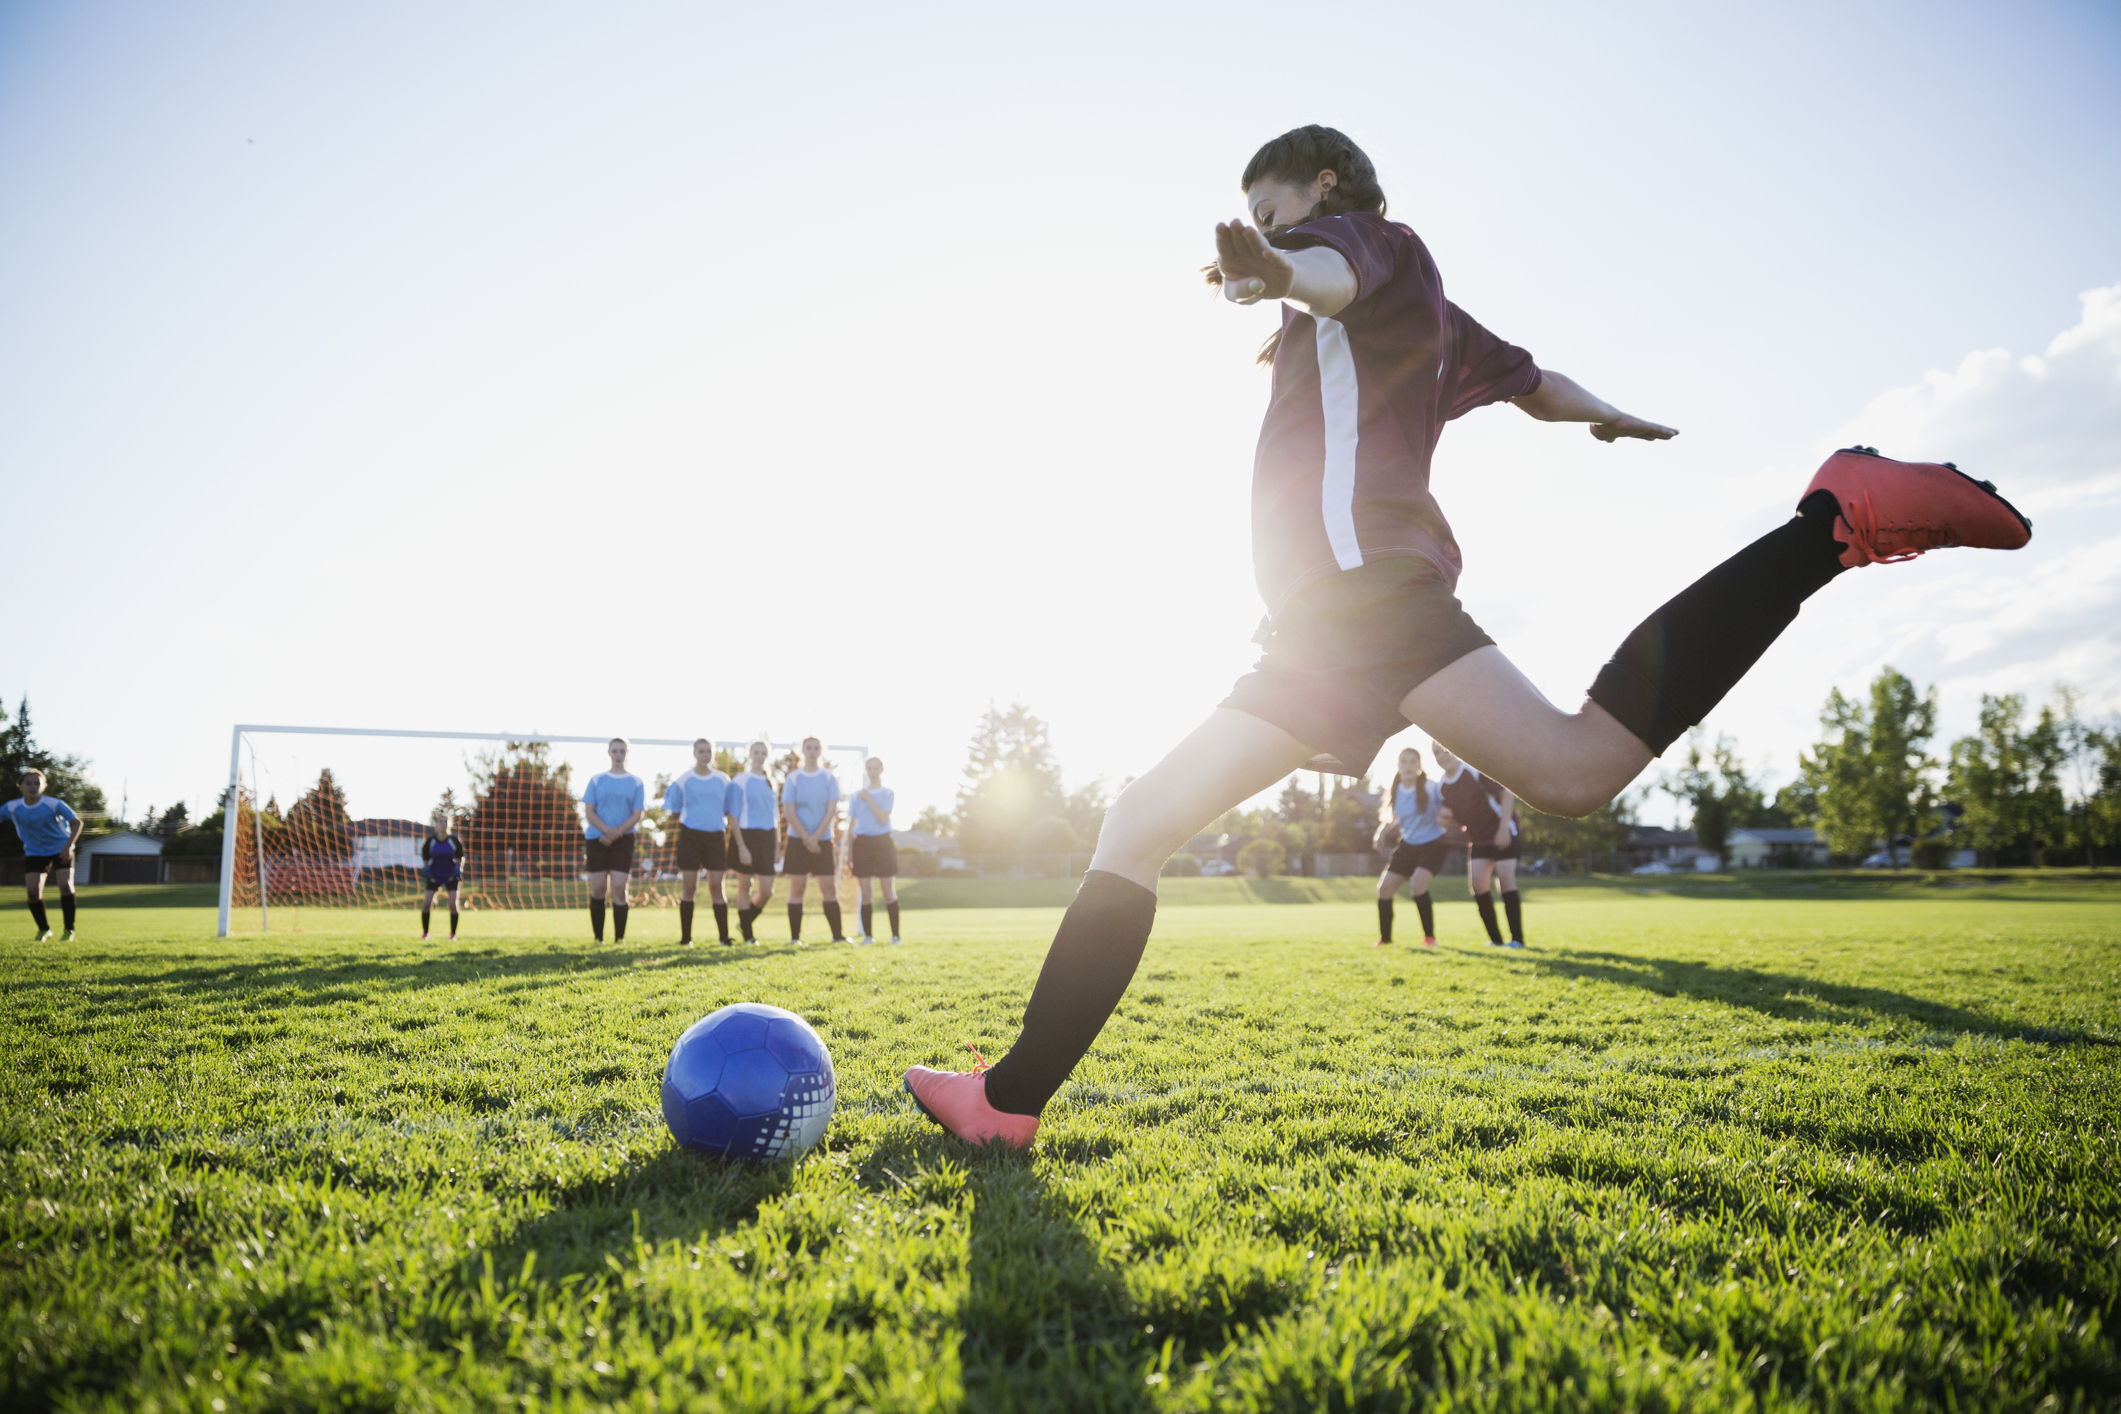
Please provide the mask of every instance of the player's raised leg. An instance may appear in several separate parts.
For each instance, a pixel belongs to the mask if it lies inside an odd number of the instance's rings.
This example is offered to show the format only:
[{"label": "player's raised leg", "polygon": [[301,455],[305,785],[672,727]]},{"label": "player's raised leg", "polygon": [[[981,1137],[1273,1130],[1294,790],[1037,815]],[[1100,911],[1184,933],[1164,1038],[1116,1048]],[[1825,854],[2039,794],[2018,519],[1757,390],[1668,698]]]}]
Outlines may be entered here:
[{"label": "player's raised leg", "polygon": [[771,746],[762,740],[749,744],[747,768],[732,780],[726,809],[733,822],[732,841],[738,885],[738,922],[741,936],[746,943],[756,943],[755,922],[771,901],[777,863],[779,795],[766,769]]},{"label": "player's raised leg", "polygon": [[645,813],[645,783],[624,768],[631,747],[625,738],[612,738],[607,748],[612,768],[591,777],[582,794],[585,837],[585,860],[590,889],[590,913],[594,938],[603,942],[606,903],[609,898],[615,940],[624,941],[628,911],[628,889],[634,853],[635,829]]},{"label": "player's raised leg", "polygon": [[44,894],[47,877],[55,882],[60,894],[64,940],[71,941],[75,938],[76,904],[73,875],[76,847],[84,825],[77,813],[64,802],[45,793],[46,776],[34,766],[22,772],[17,782],[20,797],[0,804],[0,812],[12,822],[23,845],[25,860],[24,882],[28,908],[36,928],[36,942],[50,940],[51,932]]},{"label": "player's raised leg", "polygon": [[894,883],[898,869],[896,847],[890,830],[896,792],[883,784],[884,762],[873,756],[865,764],[865,783],[852,797],[850,809],[852,828],[850,848],[852,868],[859,892],[859,944],[873,943],[874,887],[880,883],[888,913],[891,944],[900,944],[899,909]]},{"label": "player's raised leg", "polygon": [[668,784],[663,807],[679,820],[676,860],[681,882],[680,921],[682,946],[692,946],[697,889],[702,872],[707,875],[719,937],[724,944],[730,942],[722,882],[727,865],[727,820],[729,812],[730,778],[715,766],[713,742],[703,737],[693,742],[694,765]]},{"label": "player's raised leg", "polygon": [[801,742],[801,766],[789,772],[782,784],[782,808],[788,839],[782,871],[788,876],[790,893],[788,907],[792,941],[800,944],[803,905],[808,881],[814,875],[818,880],[827,924],[833,941],[845,942],[838,899],[838,865],[834,842],[842,794],[836,777],[819,766],[822,744],[814,735]]}]

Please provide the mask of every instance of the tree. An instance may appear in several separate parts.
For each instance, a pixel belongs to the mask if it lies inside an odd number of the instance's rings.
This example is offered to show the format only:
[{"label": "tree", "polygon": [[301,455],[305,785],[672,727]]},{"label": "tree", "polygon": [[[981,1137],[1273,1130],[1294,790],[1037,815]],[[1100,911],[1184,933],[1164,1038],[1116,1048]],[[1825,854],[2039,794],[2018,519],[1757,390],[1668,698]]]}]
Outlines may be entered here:
[{"label": "tree", "polygon": [[1278,875],[1286,872],[1288,857],[1287,848],[1278,840],[1263,836],[1251,840],[1240,849],[1236,861],[1239,868],[1262,878]]},{"label": "tree", "polygon": [[1811,752],[1800,754],[1800,768],[1808,791],[1816,801],[1816,825],[1834,854],[1861,858],[1882,835],[1895,868],[1901,864],[1896,837],[1920,835],[1933,817],[1936,803],[1932,780],[1936,766],[1924,749],[1935,732],[1936,694],[1920,694],[1911,680],[1888,666],[1871,682],[1868,702],[1849,698],[1833,689],[1820,717],[1825,735]]},{"label": "tree", "polygon": [[1009,854],[1024,851],[1067,853],[1078,843],[1068,817],[1069,801],[1048,739],[1048,726],[1021,702],[1004,710],[989,706],[973,736],[956,803],[957,837],[966,852],[986,854]]},{"label": "tree", "polygon": [[2031,729],[2024,727],[2025,699],[2021,694],[1983,695],[1977,732],[1952,743],[1948,792],[1962,809],[1958,829],[1987,865],[2012,860],[2038,865],[2048,851],[2065,849],[2069,832],[2069,813],[2062,782],[2068,754],[2064,727],[2052,706],[2043,709]]},{"label": "tree", "polygon": [[1324,806],[1321,834],[1317,846],[1321,853],[1370,853],[1378,824],[1377,803],[1370,795],[1367,778],[1336,777]]},{"label": "tree", "polygon": [[1698,846],[1715,854],[1720,869],[1727,863],[1729,835],[1733,829],[1763,825],[1761,817],[1770,811],[1762,790],[1750,780],[1737,754],[1734,741],[1720,734],[1706,760],[1703,753],[1704,732],[1698,727],[1691,731],[1685,765],[1662,781],[1661,790],[1693,807],[1692,829]]},{"label": "tree", "polygon": [[582,827],[571,792],[569,765],[553,763],[547,743],[508,742],[501,748],[482,751],[469,762],[473,800],[471,812],[463,830],[466,848],[497,876],[504,870],[527,877],[572,877],[577,870]]},{"label": "tree", "polygon": [[1522,851],[1529,857],[1552,857],[1577,861],[1585,868],[1595,868],[1602,857],[1616,864],[1638,820],[1638,808],[1651,789],[1646,786],[1637,792],[1623,794],[1589,816],[1574,818],[1546,815],[1519,801],[1518,806]]},{"label": "tree", "polygon": [[293,834],[296,848],[303,854],[335,859],[351,858],[355,851],[352,823],[347,811],[343,792],[336,782],[331,768],[321,770],[317,783],[297,801],[287,814],[286,824]]},{"label": "tree", "polygon": [[933,805],[925,807],[915,821],[912,828],[940,839],[955,837],[956,820],[954,815]]}]

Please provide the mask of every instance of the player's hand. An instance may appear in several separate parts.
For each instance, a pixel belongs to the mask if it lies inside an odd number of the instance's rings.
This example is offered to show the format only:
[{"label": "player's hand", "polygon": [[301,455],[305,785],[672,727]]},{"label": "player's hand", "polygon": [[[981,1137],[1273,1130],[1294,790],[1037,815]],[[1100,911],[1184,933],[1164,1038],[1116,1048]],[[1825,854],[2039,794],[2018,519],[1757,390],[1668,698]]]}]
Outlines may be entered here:
[{"label": "player's hand", "polygon": [[820,846],[817,840],[812,839],[803,841],[807,848],[814,854],[819,852]]},{"label": "player's hand", "polygon": [[1603,442],[1610,443],[1622,438],[1631,438],[1654,441],[1668,440],[1677,435],[1677,429],[1657,424],[1625,413],[1609,422],[1589,424],[1590,434]]},{"label": "player's hand", "polygon": [[1510,845],[1511,835],[1506,823],[1498,828],[1493,842],[1497,848],[1505,849]]},{"label": "player's hand", "polygon": [[1216,226],[1217,265],[1222,277],[1224,298],[1246,306],[1264,300],[1278,300],[1288,296],[1293,284],[1294,266],[1283,254],[1272,247],[1258,231],[1240,220]]}]

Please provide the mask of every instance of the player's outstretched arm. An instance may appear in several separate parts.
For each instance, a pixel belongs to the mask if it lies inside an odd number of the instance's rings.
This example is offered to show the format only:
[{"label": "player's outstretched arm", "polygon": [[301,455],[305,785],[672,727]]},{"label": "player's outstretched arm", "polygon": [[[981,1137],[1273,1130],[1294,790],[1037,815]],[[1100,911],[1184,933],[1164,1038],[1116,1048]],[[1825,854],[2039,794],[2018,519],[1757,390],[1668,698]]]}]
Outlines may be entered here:
[{"label": "player's outstretched arm", "polygon": [[1676,436],[1678,430],[1629,415],[1601,399],[1565,375],[1543,368],[1540,386],[1531,393],[1512,400],[1523,411],[1538,420],[1554,422],[1589,422],[1592,435],[1608,443],[1623,437],[1660,441]]},{"label": "player's outstretched arm", "polygon": [[1271,246],[1259,231],[1239,220],[1216,226],[1217,262],[1226,299],[1246,306],[1265,299],[1290,301],[1314,316],[1331,318],[1353,302],[1359,293],[1359,283],[1347,259],[1336,250],[1321,246],[1284,251]]}]

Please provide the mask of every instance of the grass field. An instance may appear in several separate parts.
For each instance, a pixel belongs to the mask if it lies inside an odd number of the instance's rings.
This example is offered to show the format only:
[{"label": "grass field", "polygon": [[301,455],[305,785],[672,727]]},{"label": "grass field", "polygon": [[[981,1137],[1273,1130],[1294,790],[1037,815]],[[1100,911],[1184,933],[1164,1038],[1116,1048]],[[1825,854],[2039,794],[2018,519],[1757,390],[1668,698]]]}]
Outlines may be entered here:
[{"label": "grass field", "polygon": [[[2013,880],[1962,888],[1886,883],[1528,886],[1529,953],[1487,950],[1469,903],[1442,904],[1443,951],[1377,950],[1364,881],[1327,881],[1278,907],[1242,881],[1174,881],[1140,976],[1028,1155],[974,1152],[927,1125],[898,1087],[900,1069],[1006,1047],[1058,910],[933,907],[908,914],[906,949],[676,949],[671,915],[642,912],[628,945],[594,947],[576,915],[476,914],[463,944],[418,944],[404,914],[290,914],[272,934],[217,941],[194,893],[90,891],[76,945],[29,945],[20,908],[9,911],[0,992],[0,1406],[37,1409],[1024,1409],[2121,1408],[2121,883]],[[837,1055],[841,1106],[824,1146],[797,1165],[744,1171],[674,1151],[656,1111],[660,1063],[685,1023],[736,999],[772,1000],[810,1016]]]}]

